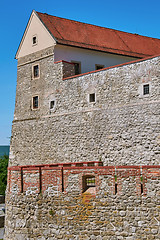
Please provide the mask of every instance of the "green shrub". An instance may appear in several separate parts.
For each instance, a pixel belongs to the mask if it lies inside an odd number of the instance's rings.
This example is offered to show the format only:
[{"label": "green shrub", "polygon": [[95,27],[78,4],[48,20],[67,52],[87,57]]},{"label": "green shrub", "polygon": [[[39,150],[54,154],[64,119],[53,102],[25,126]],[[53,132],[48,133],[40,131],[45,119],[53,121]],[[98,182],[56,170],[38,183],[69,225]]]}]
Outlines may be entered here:
[{"label": "green shrub", "polygon": [[4,156],[0,158],[0,195],[5,195],[5,193],[7,182],[7,170],[9,158],[7,155],[4,155]]}]

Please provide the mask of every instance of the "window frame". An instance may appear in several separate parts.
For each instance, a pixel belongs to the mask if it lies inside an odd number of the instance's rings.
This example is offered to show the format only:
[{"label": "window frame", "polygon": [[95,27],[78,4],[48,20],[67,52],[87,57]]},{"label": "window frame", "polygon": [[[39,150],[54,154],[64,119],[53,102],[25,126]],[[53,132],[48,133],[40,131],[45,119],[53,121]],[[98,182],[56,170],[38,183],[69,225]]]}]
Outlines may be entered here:
[{"label": "window frame", "polygon": [[[87,190],[91,187],[95,187],[96,189],[96,179],[95,175],[83,175],[82,178],[82,192],[88,191]],[[90,185],[87,184],[87,179],[91,179],[91,181],[94,180],[94,183]]]},{"label": "window frame", "polygon": [[[54,112],[56,107],[56,99],[51,99],[49,102],[49,110],[52,112]],[[53,102],[54,100],[54,105],[52,109],[51,107],[51,102]]]},{"label": "window frame", "polygon": [[[39,104],[40,106],[39,101],[39,95],[37,94],[33,96],[32,97],[32,110],[38,110],[39,108]],[[38,107],[34,107],[34,98],[37,97],[38,97]]]},{"label": "window frame", "polygon": [[[95,92],[91,92],[93,93],[89,93],[88,96],[88,100],[89,104],[93,104],[96,103],[96,94]],[[93,95],[94,93],[94,99],[95,101],[90,101],[90,96]]]},{"label": "window frame", "polygon": [[[32,79],[39,79],[40,77],[40,64],[38,63],[33,65],[32,66]],[[38,76],[35,76],[35,67],[38,66]]]},{"label": "window frame", "polygon": [[[149,83],[145,83],[144,85],[143,83],[143,95],[145,96],[150,94],[150,84]],[[149,88],[145,89],[146,85],[148,87]],[[147,90],[147,93],[144,92]]]},{"label": "window frame", "polygon": [[[32,46],[36,46],[38,43],[38,39],[37,34],[36,34],[32,36]],[[36,42],[34,44],[33,39],[36,38]]]},{"label": "window frame", "polygon": [[[152,90],[152,85],[150,81],[146,81],[142,83],[141,83],[138,88],[139,97],[142,98],[146,98],[151,96]],[[145,94],[144,93],[144,87],[145,85],[149,85],[149,93]]]}]

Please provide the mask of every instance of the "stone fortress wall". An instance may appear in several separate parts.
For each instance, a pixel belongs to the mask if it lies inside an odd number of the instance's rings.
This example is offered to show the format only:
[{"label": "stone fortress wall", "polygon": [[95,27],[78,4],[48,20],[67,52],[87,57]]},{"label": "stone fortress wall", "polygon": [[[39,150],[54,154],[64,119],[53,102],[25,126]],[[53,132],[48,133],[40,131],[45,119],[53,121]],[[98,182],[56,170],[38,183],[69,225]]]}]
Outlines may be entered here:
[{"label": "stone fortress wall", "polygon": [[[64,70],[69,66],[72,74],[72,65],[62,62],[54,63],[53,48],[21,59],[18,64],[17,89],[15,111],[12,132],[10,160],[10,166],[15,165],[23,165],[50,164],[59,162],[97,161],[102,160],[105,165],[153,165],[159,164],[160,142],[160,123],[159,119],[160,109],[160,92],[159,88],[160,78],[160,58],[158,57],[149,59],[145,61],[140,61],[130,64],[82,75],[72,78],[63,78],[65,75]],[[37,80],[32,78],[32,66],[39,63],[40,69],[40,76]],[[32,109],[32,96],[39,95],[39,109],[35,110]],[[142,88],[144,83],[150,84],[150,94],[142,96]],[[96,103],[89,103],[88,98],[91,93],[96,93]],[[49,105],[51,100],[55,100],[55,106],[53,110],[50,110]]]},{"label": "stone fortress wall", "polygon": [[[102,162],[86,162],[79,164],[79,163],[30,166],[24,166],[10,167],[8,177],[7,217],[5,239],[25,240],[30,239],[101,239],[107,240],[122,239],[154,239],[158,240],[160,236],[160,166],[117,166],[116,168],[112,166],[102,166]],[[95,191],[83,192],[83,177],[90,176],[95,177]]]},{"label": "stone fortress wall", "polygon": [[[37,239],[41,240],[48,239],[90,239],[117,240],[124,239],[128,240],[155,239],[160,239],[160,149],[160,123],[159,119],[160,107],[160,57],[156,57],[85,74],[73,76],[73,65],[63,61],[54,63],[54,49],[50,48],[18,60],[18,67],[16,102],[12,132],[6,203],[7,209],[5,240]],[[83,176],[90,176],[95,177],[95,187],[93,192],[85,192],[83,188]],[[41,76],[37,79],[33,79],[32,69],[35,64],[39,64]],[[39,106],[37,110],[32,109],[32,97],[39,95]],[[143,95],[143,84],[149,84],[150,94]],[[95,93],[96,102],[89,102],[89,96],[89,95]],[[56,101],[53,109],[49,109],[50,101]]]}]

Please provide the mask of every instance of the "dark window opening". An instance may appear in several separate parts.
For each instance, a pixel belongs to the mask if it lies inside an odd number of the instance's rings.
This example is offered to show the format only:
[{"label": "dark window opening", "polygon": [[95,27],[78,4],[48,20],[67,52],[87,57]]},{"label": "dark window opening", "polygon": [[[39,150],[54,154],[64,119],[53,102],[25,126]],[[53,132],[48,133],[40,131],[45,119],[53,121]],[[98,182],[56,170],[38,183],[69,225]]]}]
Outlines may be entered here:
[{"label": "dark window opening", "polygon": [[91,93],[93,94],[89,94],[89,102],[95,102],[95,93]]},{"label": "dark window opening", "polygon": [[143,84],[143,95],[145,95],[149,94],[149,84],[145,84],[144,86]]},{"label": "dark window opening", "polygon": [[95,187],[95,177],[93,176],[83,176],[83,192],[85,192],[88,188],[93,187]]},{"label": "dark window opening", "polygon": [[89,163],[86,165],[90,166],[94,166],[94,163]]},{"label": "dark window opening", "polygon": [[96,70],[103,69],[104,67],[104,65],[102,65],[96,64],[95,67]]},{"label": "dark window opening", "polygon": [[75,73],[75,75],[77,75],[81,73],[81,63],[79,62],[70,61],[73,63],[74,63]]},{"label": "dark window opening", "polygon": [[33,40],[33,44],[36,44],[37,43],[37,39],[35,35],[32,40]]},{"label": "dark window opening", "polygon": [[33,97],[33,109],[37,109],[39,104],[38,101],[38,96],[34,96],[36,97]]},{"label": "dark window opening", "polygon": [[117,186],[118,186],[116,182],[115,184],[115,196],[117,193]]},{"label": "dark window opening", "polygon": [[143,194],[143,184],[141,182],[141,194]]},{"label": "dark window opening", "polygon": [[63,168],[63,166],[61,170],[62,178],[62,192],[64,192],[64,179]]},{"label": "dark window opening", "polygon": [[55,165],[50,165],[53,167],[58,167],[60,165],[57,164]]},{"label": "dark window opening", "polygon": [[21,193],[23,193],[23,169],[21,167]]},{"label": "dark window opening", "polygon": [[80,72],[80,67],[79,63],[75,63],[75,73],[77,76]]},{"label": "dark window opening", "polygon": [[83,163],[78,163],[77,162],[76,167],[83,167]]},{"label": "dark window opening", "polygon": [[54,100],[50,102],[50,109],[53,109],[55,105],[55,101]]},{"label": "dark window opening", "polygon": [[64,164],[64,167],[71,167],[71,164]]},{"label": "dark window opening", "polygon": [[98,165],[99,166],[103,166],[103,162],[99,162]]},{"label": "dark window opening", "polygon": [[39,65],[35,65],[33,68],[33,70],[34,78],[39,77]]},{"label": "dark window opening", "polygon": [[43,192],[42,191],[42,170],[40,166],[39,168],[39,193]]}]

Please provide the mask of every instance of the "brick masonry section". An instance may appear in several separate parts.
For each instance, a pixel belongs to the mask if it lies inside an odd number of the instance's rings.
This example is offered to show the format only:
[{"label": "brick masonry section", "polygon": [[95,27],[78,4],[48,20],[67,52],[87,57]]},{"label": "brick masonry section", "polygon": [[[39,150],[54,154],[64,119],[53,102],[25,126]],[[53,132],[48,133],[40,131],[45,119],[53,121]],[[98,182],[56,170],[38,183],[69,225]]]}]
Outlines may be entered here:
[{"label": "brick masonry section", "polygon": [[[8,189],[6,202],[7,208],[7,213],[5,239],[8,240],[47,239],[51,240],[62,239],[91,239],[114,240],[122,239],[129,240],[133,239],[160,240],[160,166],[102,166],[102,162],[84,162],[82,163],[73,163],[31,166],[23,166],[9,167],[8,171]],[[96,185],[94,193],[90,191],[83,192],[83,182],[82,180],[84,176],[94,176]],[[117,194],[114,190],[117,183]]]},{"label": "brick masonry section", "polygon": [[[91,176],[95,177],[95,182],[96,186],[95,189],[96,194],[100,194],[99,193],[103,187],[104,194],[108,190],[108,194],[112,195],[118,193],[118,195],[125,194],[129,192],[134,195],[136,194],[140,195],[142,194],[145,196],[152,193],[153,197],[156,190],[155,185],[148,187],[149,183],[150,182],[158,180],[160,176],[160,166],[115,166],[102,166],[102,162],[83,162],[81,163],[67,163],[47,165],[29,166],[24,166],[8,167],[8,192],[14,195],[15,194],[25,193],[26,195],[35,194],[41,193],[45,195],[57,195],[61,192],[70,193],[74,192],[78,192],[79,194],[83,192],[83,180],[82,180],[84,176]],[[117,189],[115,193],[115,185],[117,185]]]}]

